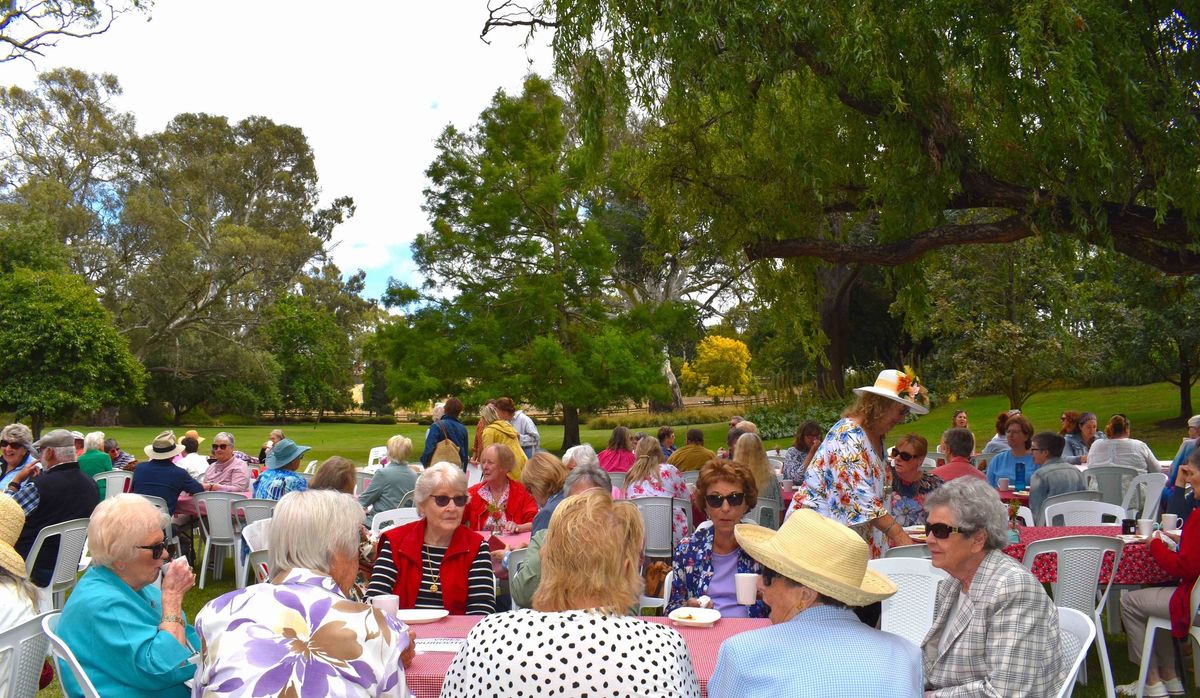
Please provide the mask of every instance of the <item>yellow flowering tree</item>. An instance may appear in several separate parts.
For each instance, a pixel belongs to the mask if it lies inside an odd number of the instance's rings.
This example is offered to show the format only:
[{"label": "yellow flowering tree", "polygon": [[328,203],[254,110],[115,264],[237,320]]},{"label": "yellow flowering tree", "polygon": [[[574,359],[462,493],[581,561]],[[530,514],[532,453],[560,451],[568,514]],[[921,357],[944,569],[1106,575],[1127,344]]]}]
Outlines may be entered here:
[{"label": "yellow flowering tree", "polygon": [[714,404],[719,404],[720,397],[730,397],[736,394],[746,394],[753,391],[753,378],[748,369],[751,356],[747,345],[742,341],[722,336],[710,335],[698,342],[695,361],[682,364],[681,377],[685,390],[693,394],[702,391],[707,395],[714,398]]}]

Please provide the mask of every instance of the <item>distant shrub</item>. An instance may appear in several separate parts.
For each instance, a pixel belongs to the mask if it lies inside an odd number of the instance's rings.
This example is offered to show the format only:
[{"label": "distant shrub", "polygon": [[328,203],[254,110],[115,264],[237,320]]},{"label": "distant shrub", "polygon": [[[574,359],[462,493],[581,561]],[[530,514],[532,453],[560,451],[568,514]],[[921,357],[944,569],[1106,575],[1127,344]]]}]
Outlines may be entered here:
[{"label": "distant shrub", "polygon": [[730,407],[696,407],[670,412],[644,413],[633,413],[613,415],[603,415],[590,418],[587,422],[587,428],[597,430],[609,430],[621,425],[633,429],[640,429],[689,424],[704,424],[725,421],[735,414],[741,414],[745,407],[732,406]]},{"label": "distant shrub", "polygon": [[786,405],[755,407],[744,415],[757,426],[759,434],[764,440],[794,437],[796,430],[801,423],[810,419],[816,421],[823,429],[827,429],[840,419],[848,401],[841,399],[834,399]]}]

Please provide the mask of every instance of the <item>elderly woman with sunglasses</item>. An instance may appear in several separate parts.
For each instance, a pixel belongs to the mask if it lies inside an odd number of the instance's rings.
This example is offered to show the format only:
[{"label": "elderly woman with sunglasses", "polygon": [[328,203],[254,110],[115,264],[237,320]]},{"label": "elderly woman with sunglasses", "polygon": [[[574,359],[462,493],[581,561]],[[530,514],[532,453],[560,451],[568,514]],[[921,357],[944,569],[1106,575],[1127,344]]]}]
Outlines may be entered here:
[{"label": "elderly woman with sunglasses", "polygon": [[757,503],[758,492],[754,477],[744,464],[715,458],[701,468],[693,497],[695,506],[704,510],[711,525],[702,524],[693,534],[678,544],[673,556],[673,577],[668,612],[683,606],[712,606],[725,617],[766,617],[767,610],[761,600],[750,606],[739,605],[736,598],[735,575],[739,573],[761,573],[761,566],[740,549],[734,534],[734,528]]},{"label": "elderly woman with sunglasses", "polygon": [[973,478],[957,478],[930,494],[926,501],[928,516],[926,527],[932,564],[950,575],[938,585],[933,624],[922,646],[927,698],[958,696],[1022,696],[1028,698],[1047,698],[1056,694],[1063,682],[1058,614],[1053,602],[1040,583],[1024,566],[1001,550],[1008,544],[1008,510],[989,485]]},{"label": "elderly woman with sunglasses", "polygon": [[927,453],[928,441],[918,434],[907,434],[900,439],[891,451],[892,463],[892,490],[888,505],[892,515],[900,526],[924,525],[926,518],[926,511],[924,507],[926,496],[944,484],[942,479],[935,474],[922,472],[922,466]]},{"label": "elderly woman with sunglasses", "polygon": [[[194,677],[194,667],[189,659],[201,645],[193,628],[187,624],[182,609],[183,597],[194,584],[194,574],[184,559],[171,562],[164,541],[164,527],[170,521],[143,497],[133,494],[120,494],[99,504],[92,514],[87,531],[92,564],[66,600],[58,630],[101,696],[189,696],[190,691],[184,682]],[[60,675],[66,695],[83,695],[69,671]],[[153,584],[161,577],[161,589]]]},{"label": "elderly woman with sunglasses", "polygon": [[5,426],[0,432],[0,491],[4,490],[11,483],[18,473],[28,465],[36,461],[33,446],[33,438],[31,430],[25,424],[16,423]]},{"label": "elderly woman with sunglasses", "polygon": [[421,518],[417,521],[388,530],[383,535],[367,592],[368,597],[392,593],[398,596],[400,608],[444,608],[454,615],[486,615],[495,611],[495,591],[488,543],[478,534],[461,525],[468,500],[466,475],[460,467],[443,462],[424,470],[417,480],[414,495],[416,507]]}]

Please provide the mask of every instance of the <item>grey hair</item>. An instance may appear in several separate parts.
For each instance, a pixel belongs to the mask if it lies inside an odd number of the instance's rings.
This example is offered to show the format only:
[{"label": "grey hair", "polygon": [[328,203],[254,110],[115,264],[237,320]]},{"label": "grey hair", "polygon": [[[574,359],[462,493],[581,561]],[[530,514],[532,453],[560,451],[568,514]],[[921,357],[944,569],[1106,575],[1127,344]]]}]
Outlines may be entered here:
[{"label": "grey hair", "polygon": [[994,489],[986,481],[970,477],[962,477],[954,479],[927,495],[924,505],[927,512],[936,507],[947,507],[953,515],[956,526],[971,532],[982,531],[986,533],[985,549],[990,550],[1002,549],[1009,544],[1007,510]]},{"label": "grey hair", "polygon": [[567,449],[563,455],[563,463],[569,468],[584,466],[592,466],[599,467],[597,454],[593,446],[589,444],[582,444]]},{"label": "grey hair", "polygon": [[364,511],[353,496],[333,490],[306,490],[289,492],[281,498],[275,508],[269,533],[268,566],[273,574],[299,568],[304,568],[328,574],[332,569],[335,555],[339,555],[356,560]]},{"label": "grey hair", "polygon": [[84,440],[84,446],[85,450],[101,450],[106,442],[104,431],[94,431],[86,434]]},{"label": "grey hair", "polygon": [[584,464],[577,466],[568,473],[564,483],[564,492],[569,493],[573,491],[576,485],[582,482],[588,482],[594,487],[610,492],[612,488],[612,482],[608,473],[595,465]]},{"label": "grey hair", "polygon": [[974,448],[975,442],[975,438],[972,432],[964,428],[952,428],[945,431],[942,438],[949,455],[953,456],[970,457]]},{"label": "grey hair", "polygon": [[19,423],[15,423],[5,426],[0,432],[0,439],[11,442],[17,442],[24,446],[25,449],[31,453],[35,452],[33,445],[33,437],[31,429],[26,425]]},{"label": "grey hair", "polygon": [[213,438],[214,442],[218,439],[223,439],[227,441],[230,446],[235,445],[235,439],[231,432],[222,431],[217,433]]},{"label": "grey hair", "polygon": [[42,450],[42,455],[44,459],[47,451],[54,453],[56,462],[66,463],[76,461],[77,459],[75,446],[70,446],[46,448]]},{"label": "grey hair", "polygon": [[419,475],[415,484],[414,495],[414,503],[419,512],[430,497],[434,489],[443,484],[450,484],[456,491],[466,494],[468,487],[467,476],[461,467],[448,462],[443,461],[437,463],[426,469]]},{"label": "grey hair", "polygon": [[278,435],[281,439],[285,437],[283,430],[279,429],[275,429],[270,432],[270,436],[274,436]]},{"label": "grey hair", "polygon": [[139,494],[123,493],[100,502],[91,515],[88,527],[88,545],[94,565],[108,567],[133,560],[139,551],[136,546],[142,545],[145,538],[155,531],[166,528],[172,521],[168,515],[159,511],[149,500]]},{"label": "grey hair", "polygon": [[114,438],[109,437],[104,439],[104,449],[107,453],[107,451],[115,450],[119,449],[118,441]]}]

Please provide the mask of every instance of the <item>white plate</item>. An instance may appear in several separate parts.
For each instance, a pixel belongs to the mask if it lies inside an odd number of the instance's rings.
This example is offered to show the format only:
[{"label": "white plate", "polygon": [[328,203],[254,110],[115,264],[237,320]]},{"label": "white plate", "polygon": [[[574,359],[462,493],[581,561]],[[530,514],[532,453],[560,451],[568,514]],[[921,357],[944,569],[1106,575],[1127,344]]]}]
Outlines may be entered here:
[{"label": "white plate", "polygon": [[668,617],[674,622],[679,625],[695,627],[710,627],[721,618],[720,612],[714,609],[690,607],[680,607],[670,613]]},{"label": "white plate", "polygon": [[449,615],[449,611],[444,609],[401,609],[396,613],[396,617],[408,624],[423,624],[435,622]]}]

